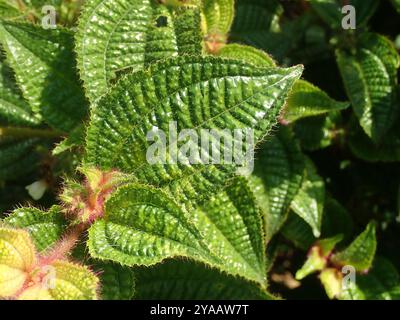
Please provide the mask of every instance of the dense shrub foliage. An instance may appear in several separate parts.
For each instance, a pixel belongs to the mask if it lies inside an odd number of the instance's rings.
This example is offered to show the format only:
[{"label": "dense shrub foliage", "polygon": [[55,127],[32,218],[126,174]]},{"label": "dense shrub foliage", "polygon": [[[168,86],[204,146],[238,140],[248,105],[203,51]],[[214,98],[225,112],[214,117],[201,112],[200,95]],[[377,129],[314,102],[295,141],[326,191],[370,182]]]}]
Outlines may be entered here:
[{"label": "dense shrub foliage", "polygon": [[[400,1],[394,0],[99,0],[0,0],[0,299],[384,299],[400,299],[400,224],[400,87],[398,83],[400,60]],[[157,149],[165,161],[156,162],[150,133],[172,132],[171,123],[176,130],[199,134],[203,129],[252,133],[246,148],[255,153],[247,170],[226,160],[215,162],[203,144],[200,149],[203,162],[174,161],[174,149]],[[222,154],[230,144],[224,139],[216,150]],[[188,141],[178,140],[178,148]]]}]

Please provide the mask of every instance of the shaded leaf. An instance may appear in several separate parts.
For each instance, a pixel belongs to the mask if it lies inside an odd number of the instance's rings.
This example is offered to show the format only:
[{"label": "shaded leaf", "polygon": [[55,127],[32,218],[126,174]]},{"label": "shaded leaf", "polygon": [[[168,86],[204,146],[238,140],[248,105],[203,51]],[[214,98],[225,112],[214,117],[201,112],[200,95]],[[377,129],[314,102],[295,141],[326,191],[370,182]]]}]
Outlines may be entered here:
[{"label": "shaded leaf", "polygon": [[3,21],[0,26],[0,40],[7,54],[7,60],[15,72],[17,81],[25,98],[29,103],[35,113],[39,114],[48,124],[59,130],[68,131],[81,122],[85,115],[87,108],[85,99],[76,74],[73,47],[72,34],[68,31],[61,28],[46,30],[38,26]]},{"label": "shaded leaf", "polygon": [[302,183],[302,185],[298,193],[293,200],[291,204],[292,210],[307,222],[311,227],[315,237],[319,237],[321,232],[322,217],[325,199],[325,184],[321,177],[317,174],[316,169],[311,160],[307,159],[306,164],[306,173]]},{"label": "shaded leaf", "polygon": [[369,223],[364,232],[361,233],[348,247],[341,251],[333,255],[332,260],[336,263],[340,265],[350,265],[354,267],[357,271],[363,271],[367,270],[371,267],[375,254],[377,244],[376,237],[376,225],[372,222]]},{"label": "shaded leaf", "polygon": [[339,111],[347,108],[350,104],[347,102],[339,102],[332,99],[323,91],[305,80],[298,80],[295,84],[287,102],[283,116],[283,119],[288,122],[293,122],[299,119],[329,113],[327,112]]},{"label": "shaded leaf", "polygon": [[137,280],[137,290],[135,296],[136,299],[166,299],[183,300],[187,299],[196,300],[208,300],[213,299],[234,300],[253,299],[257,300],[262,299],[274,299],[274,297],[260,288],[254,283],[248,282],[243,279],[229,276],[200,263],[188,261],[176,260],[168,260],[163,263],[147,268],[139,268],[135,269],[135,273]]},{"label": "shaded leaf", "polygon": [[285,221],[289,210],[290,204],[300,188],[303,177],[304,167],[304,157],[297,142],[288,128],[282,128],[277,135],[267,140],[260,149],[256,156],[256,160],[254,173],[249,178],[250,186],[254,193],[257,203],[261,209],[264,216],[266,237],[267,241],[271,239],[275,233],[277,233]]}]

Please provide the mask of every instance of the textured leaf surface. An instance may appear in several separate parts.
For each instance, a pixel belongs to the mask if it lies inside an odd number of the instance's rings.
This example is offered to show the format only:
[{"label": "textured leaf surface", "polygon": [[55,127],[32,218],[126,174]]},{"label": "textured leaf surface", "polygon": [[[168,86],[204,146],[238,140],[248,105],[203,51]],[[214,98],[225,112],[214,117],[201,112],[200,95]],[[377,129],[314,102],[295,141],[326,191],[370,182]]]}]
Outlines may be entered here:
[{"label": "textured leaf surface", "polygon": [[334,111],[339,111],[348,108],[350,103],[336,101],[330,98],[325,92],[308,82],[303,80],[299,80],[294,85],[286,106],[283,118],[288,122],[293,122],[299,119],[323,114]]},{"label": "textured leaf surface", "polygon": [[11,70],[5,62],[0,61],[0,122],[6,121],[7,124],[20,125],[36,125],[40,122],[32,113],[28,104],[23,98],[21,93],[16,84],[13,80],[13,75]]},{"label": "textured leaf surface", "polygon": [[18,300],[97,300],[97,294],[98,278],[85,267],[65,261],[54,261],[53,265],[55,278],[54,281],[54,287],[47,288],[41,284],[34,285],[25,290],[22,294],[18,296]]},{"label": "textured leaf surface", "polygon": [[306,173],[300,189],[298,193],[293,200],[291,204],[293,211],[306,221],[311,227],[315,237],[319,237],[321,232],[322,217],[325,198],[325,184],[321,177],[317,174],[316,169],[311,160],[307,159],[306,164]]},{"label": "textured leaf surface", "polygon": [[219,52],[218,51],[219,56],[226,58],[232,59],[241,60],[248,62],[261,67],[275,66],[275,63],[271,57],[262,51],[249,46],[237,44],[228,44],[221,48]]},{"label": "textured leaf surface", "polygon": [[14,210],[9,216],[4,219],[5,223],[16,228],[22,228],[29,231],[36,248],[39,252],[45,250],[56,243],[61,237],[66,228],[66,222],[61,212],[61,208],[57,206],[53,206],[50,210],[46,212],[32,207],[24,207]]},{"label": "textured leaf surface", "polygon": [[[177,133],[182,129],[195,129],[197,134],[201,136],[200,129],[241,130],[253,129],[255,144],[268,132],[274,124],[288,92],[294,81],[301,75],[302,67],[296,67],[287,69],[271,68],[256,68],[253,64],[211,57],[183,57],[169,60],[151,67],[149,71],[136,73],[123,78],[109,94],[100,100],[93,113],[87,136],[87,154],[86,161],[103,169],[117,168],[126,173],[132,173],[143,183],[163,187],[178,197],[178,202],[193,199],[199,201],[216,191],[235,171],[237,166],[230,164],[212,165],[210,152],[201,146],[200,154],[205,154],[205,161],[191,165],[185,163],[171,164],[164,164],[159,161],[151,165],[146,158],[147,149],[154,144],[146,140],[146,134],[163,132],[169,134],[171,121],[176,121]],[[166,160],[173,158],[170,144],[166,151]],[[178,149],[183,145],[179,141]]]},{"label": "textured leaf surface", "polygon": [[261,213],[256,205],[252,192],[243,177],[229,185],[225,190],[209,200],[201,209],[194,212],[193,217],[193,221],[203,236],[209,248],[214,254],[222,259],[225,265],[230,269],[230,273],[239,274],[248,279],[256,281],[265,287],[266,281],[263,228]]},{"label": "textured leaf surface", "polygon": [[275,233],[280,229],[287,217],[291,201],[296,195],[301,185],[304,169],[304,159],[297,141],[293,138],[293,134],[286,128],[282,128],[277,135],[267,140],[256,155],[255,172],[249,179],[251,188],[255,195],[257,203],[263,212],[265,224],[266,237],[269,241]]},{"label": "textured leaf surface", "polygon": [[364,232],[363,232],[345,249],[335,254],[332,258],[333,261],[341,265],[351,265],[358,271],[363,271],[367,270],[371,267],[373,259],[374,258],[377,244],[376,237],[376,228],[373,222],[369,223]]},{"label": "textured leaf surface", "polygon": [[76,74],[74,58],[72,50],[72,33],[60,28],[46,30],[38,26],[5,22],[0,25],[0,40],[7,54],[7,60],[15,72],[17,81],[25,98],[32,107],[33,111],[41,115],[46,122],[57,129],[68,131],[78,124],[86,114],[86,102]]},{"label": "textured leaf surface", "polygon": [[327,115],[318,116],[301,119],[295,122],[293,128],[296,136],[300,141],[303,150],[312,151],[325,148],[331,145],[336,140],[341,138],[341,134],[343,134],[343,118],[339,112],[332,112]]},{"label": "textured leaf surface", "polygon": [[228,33],[232,24],[234,16],[234,0],[203,0],[203,7],[202,11],[204,15],[207,33],[208,34],[219,34],[224,35]]},{"label": "textured leaf surface", "polygon": [[183,54],[201,54],[200,14],[197,10],[185,9],[176,13],[154,0],[90,0],[85,3],[84,10],[80,18],[78,30],[76,36],[76,43],[80,73],[85,85],[88,97],[93,101],[106,92],[111,80],[115,79],[117,74],[125,70],[137,71],[142,69],[154,61]]},{"label": "textured leaf surface", "polygon": [[236,13],[232,29],[232,38],[237,41],[252,45],[262,49],[269,32],[274,24],[276,18],[283,10],[276,0],[266,2],[262,0],[235,0]]},{"label": "textured leaf surface", "polygon": [[374,261],[372,268],[366,275],[357,275],[356,282],[354,283],[350,282],[347,287],[343,288],[340,299],[345,300],[400,300],[400,277],[396,269],[391,262],[386,259],[378,256]]},{"label": "textured leaf surface", "polygon": [[0,180],[16,180],[22,176],[32,172],[36,167],[39,162],[39,155],[36,151],[36,146],[40,139],[33,138],[25,140],[16,139],[12,138],[8,139],[1,139],[2,129],[0,127]]},{"label": "textured leaf surface", "polygon": [[229,276],[207,266],[199,263],[187,261],[175,260],[168,260],[163,263],[147,268],[134,269],[137,281],[137,290],[135,296],[136,299],[173,299],[178,300],[193,299],[191,300],[203,299],[207,300],[212,299],[234,300],[251,299],[274,299],[274,297],[259,288],[256,284],[248,282],[240,278]]},{"label": "textured leaf surface", "polygon": [[22,230],[13,229],[1,227],[0,230],[0,298],[12,296],[20,289],[27,278],[26,271],[33,266],[36,261],[35,249],[28,233]]},{"label": "textured leaf surface", "polygon": [[355,55],[351,55],[343,51],[337,51],[337,60],[344,83],[346,89],[355,113],[359,119],[361,125],[366,133],[375,141],[379,141],[390,128],[393,124],[397,112],[396,99],[397,70],[400,64],[399,56],[391,42],[385,38],[375,34],[367,33],[362,35],[358,43],[357,51]]},{"label": "textured leaf surface", "polygon": [[106,203],[104,219],[96,221],[90,229],[88,243],[91,256],[95,258],[112,260],[128,266],[137,265],[151,265],[159,262],[168,257],[179,256],[193,257],[201,260],[218,261],[214,259],[205,244],[201,235],[182,210],[173,201],[159,190],[137,185],[128,185],[117,190]]},{"label": "textured leaf surface", "polygon": [[111,263],[98,263],[94,266],[99,270],[99,274],[101,281],[101,300],[129,300],[133,297],[135,290],[135,279],[133,271],[131,268],[124,267],[117,264]]}]

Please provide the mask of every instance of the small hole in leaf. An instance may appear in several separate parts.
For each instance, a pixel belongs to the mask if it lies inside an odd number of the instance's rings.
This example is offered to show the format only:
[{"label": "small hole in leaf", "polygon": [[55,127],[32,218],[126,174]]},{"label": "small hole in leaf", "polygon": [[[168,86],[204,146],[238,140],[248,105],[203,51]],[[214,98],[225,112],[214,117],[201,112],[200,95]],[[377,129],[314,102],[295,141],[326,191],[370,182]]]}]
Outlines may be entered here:
[{"label": "small hole in leaf", "polygon": [[164,16],[159,16],[156,20],[156,27],[160,28],[161,27],[167,27],[168,23],[168,17]]}]

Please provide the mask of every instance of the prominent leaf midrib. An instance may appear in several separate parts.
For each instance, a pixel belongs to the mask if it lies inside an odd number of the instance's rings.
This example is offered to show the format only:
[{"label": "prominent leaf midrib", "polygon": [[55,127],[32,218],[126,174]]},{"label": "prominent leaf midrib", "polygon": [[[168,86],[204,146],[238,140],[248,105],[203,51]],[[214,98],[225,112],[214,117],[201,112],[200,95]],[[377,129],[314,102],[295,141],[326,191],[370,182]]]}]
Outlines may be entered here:
[{"label": "prominent leaf midrib", "polygon": [[[231,111],[249,100],[253,99],[257,95],[261,94],[265,90],[271,87],[275,86],[281,82],[285,81],[289,76],[286,76],[281,79],[267,86],[264,86],[256,92],[248,97],[244,99],[239,103],[225,109],[219,113],[212,117],[202,122],[198,125],[191,128],[195,130],[198,129],[205,124]],[[240,78],[241,79],[246,78],[250,79],[255,78],[250,76],[246,77],[238,75],[239,76],[229,76],[213,77],[205,81],[194,82],[187,86],[184,86],[167,96],[165,100],[169,101],[175,95],[195,85],[206,83],[215,80],[226,80],[227,78],[232,79]],[[115,153],[115,157],[119,157],[119,152],[125,147],[127,142],[131,138],[132,137],[128,136],[118,144],[117,149]],[[131,131],[137,129],[141,124],[139,118],[131,127],[130,125]],[[142,116],[145,117],[149,115],[156,110],[157,107],[152,107],[147,113]],[[133,174],[139,171],[147,163],[143,163],[134,170]],[[101,120],[107,123],[107,118]],[[266,76],[259,76],[256,78],[263,78]],[[112,158],[112,162],[116,160],[116,158]],[[112,129],[112,126],[109,122],[108,124]],[[141,149],[142,153],[145,149]],[[96,160],[98,158],[96,155]]]},{"label": "prominent leaf midrib", "polygon": [[[206,212],[205,210],[199,210],[198,212],[203,214],[208,219],[209,223],[213,225],[215,230],[226,240],[225,243],[229,244],[229,247],[233,250],[230,252],[235,252],[235,256],[243,263],[248,267],[246,269],[252,270],[253,276],[256,276],[257,281],[261,283],[265,282],[265,277],[259,275],[263,274],[263,270],[261,269],[255,268],[250,264],[239,250],[232,244],[223,231],[218,228],[216,224],[209,216]],[[247,226],[244,222],[242,217],[240,215],[240,219],[242,220],[244,226],[246,226],[248,240],[251,244],[252,249],[255,250],[253,243],[250,241],[250,237],[248,236],[249,230]],[[259,262],[259,260],[257,256],[252,253],[253,257],[254,260],[254,257],[257,262]]]}]

